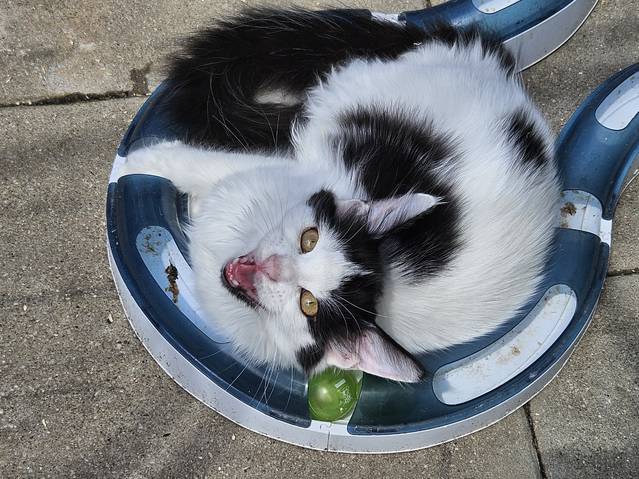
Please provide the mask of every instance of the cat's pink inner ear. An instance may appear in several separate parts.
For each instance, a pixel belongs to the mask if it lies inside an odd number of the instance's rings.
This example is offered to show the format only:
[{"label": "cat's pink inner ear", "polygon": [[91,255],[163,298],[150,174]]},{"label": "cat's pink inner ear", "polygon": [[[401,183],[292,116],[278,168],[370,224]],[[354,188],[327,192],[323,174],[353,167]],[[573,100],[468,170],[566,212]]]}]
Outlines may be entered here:
[{"label": "cat's pink inner ear", "polygon": [[440,203],[441,198],[423,193],[409,193],[405,195],[367,202],[358,199],[340,200],[336,201],[337,211],[338,215],[357,215],[365,218],[371,233],[378,234],[382,234],[391,229],[425,212]]},{"label": "cat's pink inner ear", "polygon": [[325,358],[328,365],[337,367],[341,369],[359,369],[359,358],[356,354],[344,351],[340,348],[336,348],[330,347],[326,353]]},{"label": "cat's pink inner ear", "polygon": [[330,347],[326,354],[326,360],[328,364],[343,369],[357,369],[381,377],[404,382],[420,382],[426,374],[423,368],[410,356],[381,334],[374,327],[363,333],[352,346],[351,350],[347,351],[341,347]]},{"label": "cat's pink inner ear", "polygon": [[441,198],[423,193],[410,193],[404,195],[375,201],[371,203],[367,219],[370,231],[378,234],[383,233],[427,211],[440,203]]},{"label": "cat's pink inner ear", "polygon": [[369,204],[364,201],[357,199],[350,199],[346,200],[336,200],[337,214],[341,216],[349,214],[363,216],[367,215],[369,211]]}]

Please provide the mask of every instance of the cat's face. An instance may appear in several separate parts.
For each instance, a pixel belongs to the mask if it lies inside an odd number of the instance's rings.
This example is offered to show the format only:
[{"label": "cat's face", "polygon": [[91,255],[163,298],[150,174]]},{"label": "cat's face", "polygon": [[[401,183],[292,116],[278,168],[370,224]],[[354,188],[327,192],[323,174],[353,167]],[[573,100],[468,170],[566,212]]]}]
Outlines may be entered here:
[{"label": "cat's face", "polygon": [[[332,193],[321,190],[300,203],[274,209],[255,203],[249,211],[244,207],[237,224],[217,225],[215,233],[211,231],[206,246],[199,240],[207,235],[196,231],[191,238],[195,255],[193,259],[201,302],[215,321],[230,337],[240,352],[255,361],[299,368],[310,374],[331,365],[346,368],[358,368],[380,376],[403,381],[419,381],[425,373],[416,361],[375,325],[376,303],[382,291],[384,271],[379,246],[380,234],[392,225],[406,220],[407,205],[403,204],[401,213],[390,210],[388,203],[380,202],[385,211],[375,213],[369,204],[357,200],[337,201]],[[234,238],[220,238],[220,229],[227,229]],[[203,250],[214,253],[215,258],[201,256]],[[198,259],[206,259],[202,265],[198,269]]]}]

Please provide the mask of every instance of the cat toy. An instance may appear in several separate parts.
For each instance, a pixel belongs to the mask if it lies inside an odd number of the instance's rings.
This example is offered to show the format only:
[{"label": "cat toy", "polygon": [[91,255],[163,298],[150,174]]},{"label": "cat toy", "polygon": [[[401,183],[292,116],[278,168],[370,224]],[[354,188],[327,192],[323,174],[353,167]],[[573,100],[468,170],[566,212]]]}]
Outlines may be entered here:
[{"label": "cat toy", "polygon": [[390,17],[416,26],[429,26],[443,19],[458,27],[479,26],[484,31],[496,32],[503,40],[504,45],[514,53],[521,71],[549,55],[569,39],[578,29],[588,16],[598,1],[596,0],[451,0],[432,8],[402,13]]},{"label": "cat toy", "polygon": [[[276,371],[246,363],[234,353],[228,339],[203,320],[193,292],[192,274],[183,228],[188,220],[188,200],[167,179],[145,175],[121,176],[119,172],[128,153],[159,139],[173,139],[180,136],[158,111],[168,87],[160,85],[136,115],[119,147],[108,186],[107,205],[107,249],[115,283],[131,325],[146,348],[165,371],[189,393],[223,415],[249,429],[277,439],[307,447],[350,452],[388,452],[412,450],[446,442],[493,424],[532,398],[558,373],[585,331],[594,312],[606,276],[614,210],[626,178],[639,154],[639,65],[634,65],[610,78],[590,95],[565,126],[556,145],[564,186],[557,237],[543,287],[520,315],[511,319],[507,333],[498,333],[436,355],[421,357],[434,373],[433,378],[422,383],[402,384],[355,372],[330,370],[309,381],[297,371]],[[456,24],[482,23],[493,27],[516,52],[522,68],[540,59],[565,42],[587,16],[596,1],[476,0],[449,2],[436,10],[432,19],[428,11],[403,13],[388,19],[423,24],[443,17]],[[552,35],[543,29],[552,24]]]}]

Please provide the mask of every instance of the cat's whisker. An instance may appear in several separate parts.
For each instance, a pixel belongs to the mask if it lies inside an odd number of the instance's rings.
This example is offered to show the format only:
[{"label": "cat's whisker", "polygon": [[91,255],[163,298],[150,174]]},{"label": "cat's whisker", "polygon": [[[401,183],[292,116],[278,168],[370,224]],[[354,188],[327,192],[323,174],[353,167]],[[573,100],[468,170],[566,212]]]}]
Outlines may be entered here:
[{"label": "cat's whisker", "polygon": [[248,362],[243,368],[236,376],[228,385],[225,389],[227,391],[228,391],[244,372],[247,368],[248,366]]},{"label": "cat's whisker", "polygon": [[[350,310],[342,304],[340,305],[344,307],[343,308],[352,318],[359,331],[360,335],[362,332],[361,325],[357,319],[354,315]],[[336,295],[336,299],[337,301],[341,301],[340,296]],[[346,321],[345,316],[344,319]]]},{"label": "cat's whisker", "polygon": [[[348,236],[351,230],[354,225],[359,225],[360,222],[355,218],[353,217],[350,218],[350,222],[348,228],[344,233],[343,235],[346,236]],[[357,233],[356,231],[355,235]]]},{"label": "cat's whisker", "polygon": [[238,144],[243,147],[244,150],[248,150],[248,145],[245,138],[240,139],[236,133],[230,127],[225,120],[224,115],[224,111],[220,104],[217,101],[216,96],[213,91],[212,80],[213,82],[213,76],[210,76],[209,83],[209,94],[208,98],[212,100],[213,104],[217,107],[219,118],[217,115],[211,114],[208,109],[209,101],[206,101],[207,111],[207,124],[209,124],[211,118],[215,120],[230,134],[237,140]]},{"label": "cat's whisker", "polygon": [[[276,366],[279,371],[279,367],[277,364],[276,359],[278,355],[277,349],[273,349],[273,355],[269,362],[270,366],[267,369],[267,373],[262,394],[261,399],[265,400],[265,403],[268,404],[267,394],[269,385],[271,384],[271,379],[272,375],[276,368]],[[275,386],[273,384],[273,389]]]},{"label": "cat's whisker", "polygon": [[346,336],[348,342],[350,339],[350,334],[347,320],[340,308],[340,304],[333,298],[328,297],[325,301],[334,308],[334,310],[338,312],[341,316],[345,326],[346,332]]},{"label": "cat's whisker", "polygon": [[200,361],[211,358],[212,357],[222,352],[222,349],[219,349],[219,350],[213,353],[203,356],[199,358],[196,358]]},{"label": "cat's whisker", "polygon": [[336,295],[339,299],[344,301],[350,305],[362,311],[370,314],[377,317],[390,318],[389,316],[383,315],[377,312],[374,312],[361,307],[349,301],[345,298],[341,296],[336,294]]},{"label": "cat's whisker", "polygon": [[278,147],[279,130],[280,112],[278,112],[277,117],[275,133],[274,142],[274,147],[276,148],[276,152]]},{"label": "cat's whisker", "polygon": [[289,370],[290,378],[289,391],[286,403],[284,409],[285,410],[287,410],[290,403],[290,400],[292,396],[293,386],[294,371],[293,370]]},{"label": "cat's whisker", "polygon": [[277,380],[278,380],[281,369],[281,367],[277,367],[276,370],[276,375],[272,382],[271,392],[266,399],[266,404],[268,404],[277,385]]},{"label": "cat's whisker", "polygon": [[362,222],[361,226],[352,234],[349,238],[344,241],[347,243],[348,243],[367,226],[366,222]]},{"label": "cat's whisker", "polygon": [[[260,391],[265,378],[265,372],[263,372],[259,383],[257,386],[255,391],[252,397],[252,400],[256,400],[257,396]],[[267,369],[268,369],[269,365],[266,365]]]}]

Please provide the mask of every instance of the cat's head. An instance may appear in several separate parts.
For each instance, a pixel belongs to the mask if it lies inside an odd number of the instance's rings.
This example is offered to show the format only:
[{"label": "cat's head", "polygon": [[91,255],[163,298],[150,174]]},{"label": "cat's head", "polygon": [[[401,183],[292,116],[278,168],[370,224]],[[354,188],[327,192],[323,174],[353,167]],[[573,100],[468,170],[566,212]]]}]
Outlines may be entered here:
[{"label": "cat's head", "polygon": [[[381,235],[433,207],[439,199],[423,194],[409,194],[379,201],[339,200],[329,191],[321,190],[295,205],[280,205],[277,215],[264,205],[255,204],[248,210],[244,207],[241,221],[226,226],[229,232],[236,231],[233,239],[220,236],[223,224],[210,232],[210,245],[196,245],[200,252],[204,249],[217,252],[216,259],[206,258],[206,271],[198,270],[200,297],[205,308],[230,337],[240,352],[255,361],[300,368],[310,375],[329,366],[358,369],[372,374],[400,381],[413,382],[421,380],[426,375],[421,365],[376,325],[376,304],[382,292],[384,269],[379,247]],[[200,234],[195,239],[200,244],[204,236]]]}]

